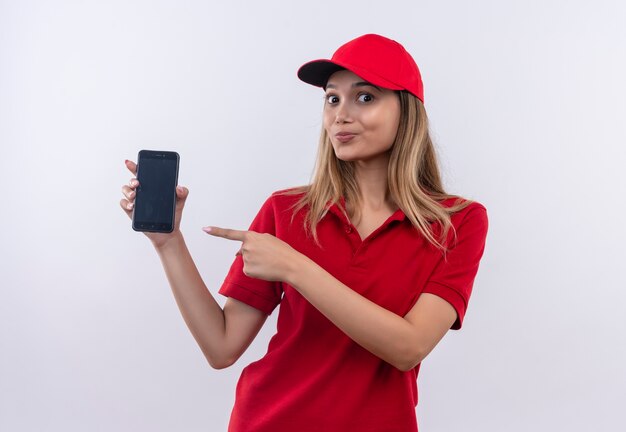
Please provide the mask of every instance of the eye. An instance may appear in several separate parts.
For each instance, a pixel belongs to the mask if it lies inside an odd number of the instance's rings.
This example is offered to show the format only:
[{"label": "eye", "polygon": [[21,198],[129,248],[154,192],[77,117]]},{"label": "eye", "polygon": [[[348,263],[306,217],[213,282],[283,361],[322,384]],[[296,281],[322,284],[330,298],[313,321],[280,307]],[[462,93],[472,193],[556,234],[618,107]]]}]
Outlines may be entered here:
[{"label": "eye", "polygon": [[330,94],[328,95],[326,95],[325,98],[327,103],[333,105],[331,104],[336,104],[339,100],[339,99],[336,95]]},{"label": "eye", "polygon": [[363,102],[365,103],[373,101],[374,97],[371,94],[367,93],[361,93],[360,95],[359,93],[358,100],[359,102]]}]

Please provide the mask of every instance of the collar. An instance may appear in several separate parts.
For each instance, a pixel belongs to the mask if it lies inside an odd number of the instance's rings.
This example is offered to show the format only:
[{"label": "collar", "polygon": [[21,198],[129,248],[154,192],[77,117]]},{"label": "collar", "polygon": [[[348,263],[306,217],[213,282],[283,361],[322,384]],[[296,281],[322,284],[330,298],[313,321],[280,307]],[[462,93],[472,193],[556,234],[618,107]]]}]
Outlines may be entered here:
[{"label": "collar", "polygon": [[[340,220],[344,222],[351,223],[346,213],[342,209],[346,209],[345,202],[345,198],[341,195],[339,202],[335,202],[329,201],[326,206],[326,210],[331,213],[337,216]],[[402,221],[407,219],[405,213],[399,208],[387,219],[386,223],[389,223],[393,221]]]}]

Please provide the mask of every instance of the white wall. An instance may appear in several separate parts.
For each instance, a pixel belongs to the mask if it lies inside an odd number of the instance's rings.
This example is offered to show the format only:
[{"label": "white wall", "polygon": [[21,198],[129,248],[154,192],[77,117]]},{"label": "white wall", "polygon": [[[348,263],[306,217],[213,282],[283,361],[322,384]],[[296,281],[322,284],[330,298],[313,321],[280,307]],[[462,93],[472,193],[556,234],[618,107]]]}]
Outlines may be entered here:
[{"label": "white wall", "polygon": [[448,335],[422,366],[418,418],[423,431],[611,431],[620,425],[626,385],[623,305],[626,301],[624,204],[626,33],[623,26],[626,6],[620,1],[386,1],[249,2],[167,1],[48,1],[0,0],[0,180],[4,193],[0,222],[0,431],[220,431],[226,428],[237,378],[244,364],[262,356],[275,325],[276,312],[244,357],[231,369],[215,372],[208,365],[180,316],[155,252],[118,207],[121,187],[131,177],[122,164],[143,148],[177,150],[181,156],[180,182],[191,189],[182,229],[207,285],[216,294],[238,246],[206,235],[199,228],[210,224],[245,229],[265,198],[274,190],[308,182],[312,170],[321,117],[322,91],[297,81],[296,70],[305,61],[328,56],[342,43],[365,32],[378,32],[400,41],[414,55],[423,72],[426,102],[449,190],[485,203],[491,216],[488,243],[463,330]]}]

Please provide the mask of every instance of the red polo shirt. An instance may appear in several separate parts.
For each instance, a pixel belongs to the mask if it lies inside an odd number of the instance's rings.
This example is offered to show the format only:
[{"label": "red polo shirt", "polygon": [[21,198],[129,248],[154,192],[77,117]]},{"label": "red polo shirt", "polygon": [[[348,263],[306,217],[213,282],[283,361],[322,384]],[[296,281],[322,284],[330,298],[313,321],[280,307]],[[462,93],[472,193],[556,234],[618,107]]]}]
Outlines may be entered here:
[{"label": "red polo shirt", "polygon": [[[221,294],[234,298],[269,314],[280,304],[276,334],[271,338],[266,356],[244,368],[237,386],[236,397],[229,428],[230,432],[276,432],[417,431],[415,408],[418,400],[416,381],[420,365],[408,372],[402,372],[355,343],[316,309],[292,287],[285,283],[260,280],[244,276],[242,258],[237,256],[220,290]],[[360,294],[400,316],[405,316],[423,292],[434,293],[447,301],[457,310],[458,318],[452,328],[460,329],[484,247],[488,222],[485,208],[476,201],[451,217],[456,231],[456,243],[451,243],[446,258],[423,238],[399,209],[366,239],[361,239],[358,232],[335,203],[317,225],[320,248],[304,233],[303,222],[306,208],[301,210],[291,223],[291,207],[301,195],[285,196],[278,191],[269,197],[250,226],[250,230],[274,235],[306,255],[340,281]],[[454,200],[450,199],[441,204],[449,207]],[[452,229],[448,239],[454,240]]]}]

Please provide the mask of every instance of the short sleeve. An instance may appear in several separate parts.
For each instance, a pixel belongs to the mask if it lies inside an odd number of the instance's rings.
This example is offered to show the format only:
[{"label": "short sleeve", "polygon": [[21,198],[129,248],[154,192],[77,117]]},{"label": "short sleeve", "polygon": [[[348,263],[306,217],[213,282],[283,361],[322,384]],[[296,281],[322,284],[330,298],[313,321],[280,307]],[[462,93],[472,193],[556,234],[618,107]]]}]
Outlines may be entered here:
[{"label": "short sleeve", "polygon": [[[276,307],[280,303],[282,296],[281,282],[267,281],[250,277],[244,274],[243,269],[243,260],[241,255],[237,255],[233,262],[227,275],[218,293],[245,303],[269,315]],[[248,230],[263,233],[268,233],[276,236],[276,220],[272,196],[265,201],[265,202],[251,224]]]},{"label": "short sleeve", "polygon": [[488,226],[488,219],[486,209],[477,202],[465,215],[456,229],[456,239],[452,235],[452,241],[447,253],[440,259],[422,292],[434,294],[449,302],[457,312],[457,319],[451,328],[456,330],[461,328],[472,290],[474,280],[478,270],[480,261],[484,251]]}]

